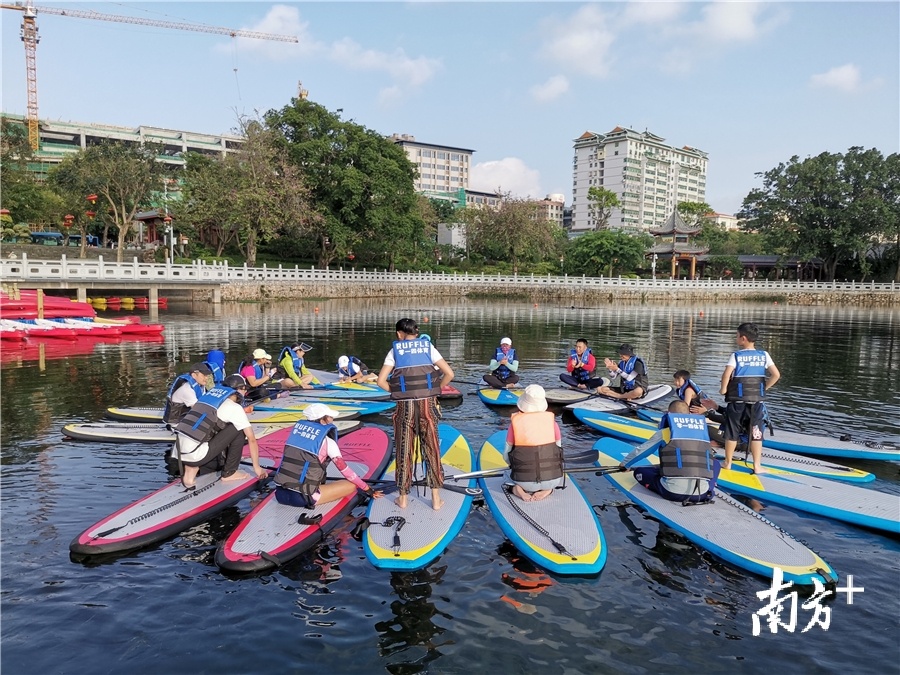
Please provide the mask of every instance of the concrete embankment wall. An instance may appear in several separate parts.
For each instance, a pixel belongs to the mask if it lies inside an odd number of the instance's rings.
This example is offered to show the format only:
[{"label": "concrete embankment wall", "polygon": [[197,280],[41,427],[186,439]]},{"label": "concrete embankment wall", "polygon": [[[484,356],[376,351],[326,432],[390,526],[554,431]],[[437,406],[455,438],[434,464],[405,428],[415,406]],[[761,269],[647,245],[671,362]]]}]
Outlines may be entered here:
[{"label": "concrete embankment wall", "polygon": [[461,279],[458,283],[330,282],[260,281],[232,282],[222,286],[222,301],[262,302],[283,299],[339,298],[462,297],[506,298],[536,302],[554,302],[579,306],[587,306],[612,302],[667,304],[683,302],[723,303],[734,302],[775,302],[797,305],[836,305],[883,306],[900,305],[900,293],[856,290],[848,291],[799,289],[795,291],[788,289],[734,290],[722,289],[660,289],[656,290],[617,288],[548,287],[536,286],[525,283],[518,286],[503,284],[467,283]]}]

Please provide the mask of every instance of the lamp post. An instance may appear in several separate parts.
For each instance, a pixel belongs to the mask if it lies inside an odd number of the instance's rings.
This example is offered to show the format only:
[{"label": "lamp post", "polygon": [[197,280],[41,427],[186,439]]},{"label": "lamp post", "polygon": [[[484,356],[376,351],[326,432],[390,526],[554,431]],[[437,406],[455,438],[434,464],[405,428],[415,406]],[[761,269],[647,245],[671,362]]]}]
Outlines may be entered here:
[{"label": "lamp post", "polygon": [[656,278],[656,267],[658,256],[655,252],[652,256],[652,279],[655,280]]},{"label": "lamp post", "polygon": [[166,233],[168,238],[169,248],[169,259],[170,263],[174,263],[174,229],[172,225],[171,226],[172,219],[170,216],[166,215],[163,220],[166,225]]}]

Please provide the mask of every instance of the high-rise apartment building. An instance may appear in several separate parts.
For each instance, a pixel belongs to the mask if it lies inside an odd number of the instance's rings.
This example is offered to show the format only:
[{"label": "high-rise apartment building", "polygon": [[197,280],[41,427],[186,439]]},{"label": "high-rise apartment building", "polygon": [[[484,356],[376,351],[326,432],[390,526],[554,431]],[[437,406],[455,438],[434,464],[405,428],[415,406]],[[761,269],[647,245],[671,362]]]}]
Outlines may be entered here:
[{"label": "high-rise apartment building", "polygon": [[621,203],[619,208],[613,209],[609,221],[609,228],[636,231],[645,231],[653,227],[663,225],[680,202],[705,202],[708,153],[688,146],[678,148],[666,144],[665,139],[651,133],[617,127],[604,135],[588,131],[574,141],[572,205],[572,235],[596,229],[597,222],[588,198],[589,187],[601,187],[616,193]]},{"label": "high-rise apartment building", "polygon": [[457,199],[460,190],[468,190],[471,161],[474,150],[426,143],[416,141],[414,136],[403,134],[393,134],[389,139],[403,148],[409,159],[418,169],[418,178],[415,182],[415,190],[430,197]]}]

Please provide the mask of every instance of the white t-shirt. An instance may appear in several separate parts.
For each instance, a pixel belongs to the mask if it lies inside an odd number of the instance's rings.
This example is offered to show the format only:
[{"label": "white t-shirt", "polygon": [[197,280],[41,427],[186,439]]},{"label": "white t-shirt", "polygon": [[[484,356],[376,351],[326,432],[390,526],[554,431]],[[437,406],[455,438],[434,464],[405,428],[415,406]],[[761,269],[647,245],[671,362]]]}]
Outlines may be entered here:
[{"label": "white t-shirt", "polygon": [[[217,410],[217,416],[220,421],[227,424],[232,424],[238,431],[242,431],[250,427],[251,425],[246,413],[240,405],[229,397],[221,405]],[[203,460],[209,452],[208,442],[199,443],[195,440],[183,435],[178,435],[176,445],[183,461],[192,462],[198,462]]]},{"label": "white t-shirt", "polygon": [[[430,350],[430,356],[432,364],[443,359],[443,358],[437,349],[432,344]],[[395,361],[393,351],[394,349],[390,350],[385,358],[384,363],[386,365],[395,366]]]},{"label": "white t-shirt", "polygon": [[192,386],[188,383],[183,383],[172,395],[171,399],[173,403],[179,403],[191,408],[197,401],[197,396]]}]

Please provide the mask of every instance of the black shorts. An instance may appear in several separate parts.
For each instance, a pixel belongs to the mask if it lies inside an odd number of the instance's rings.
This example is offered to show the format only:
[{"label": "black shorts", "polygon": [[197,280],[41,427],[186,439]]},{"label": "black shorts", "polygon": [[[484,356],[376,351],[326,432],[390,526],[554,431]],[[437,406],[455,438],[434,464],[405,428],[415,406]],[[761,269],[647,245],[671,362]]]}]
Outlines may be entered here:
[{"label": "black shorts", "polygon": [[741,435],[746,435],[750,441],[762,441],[768,422],[768,416],[765,402],[760,401],[755,403],[737,402],[731,402],[727,404],[725,420],[721,427],[724,440],[740,441]]}]

